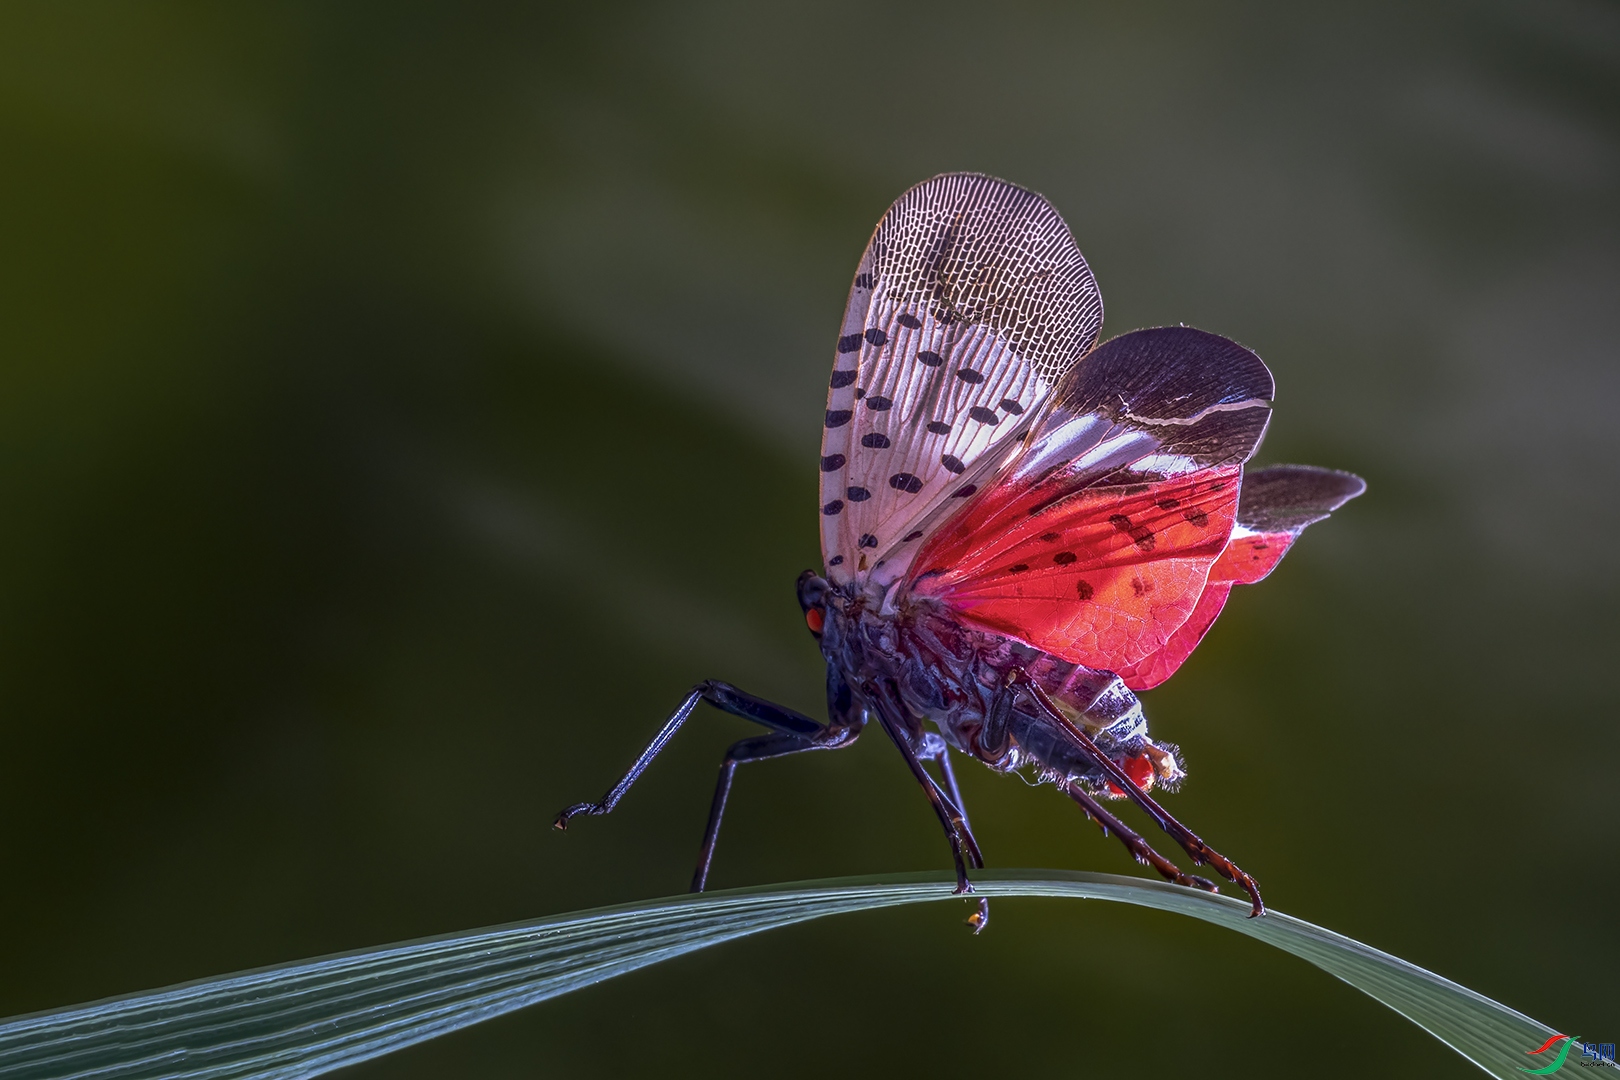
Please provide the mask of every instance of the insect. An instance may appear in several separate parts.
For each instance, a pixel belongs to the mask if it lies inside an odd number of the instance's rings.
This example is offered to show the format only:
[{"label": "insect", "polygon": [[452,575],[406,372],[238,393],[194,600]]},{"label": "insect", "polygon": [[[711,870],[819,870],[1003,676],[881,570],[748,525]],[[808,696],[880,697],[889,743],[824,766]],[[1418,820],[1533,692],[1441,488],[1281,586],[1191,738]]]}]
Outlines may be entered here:
[{"label": "insect", "polygon": [[[1234,586],[1264,579],[1304,529],[1364,491],[1364,481],[1348,473],[1293,464],[1244,470],[1268,426],[1274,379],[1258,355],[1226,338],[1183,326],[1136,330],[1096,346],[1103,310],[1095,279],[1062,218],[1040,195],[976,173],[946,174],[912,187],[884,214],[859,262],[837,345],[824,423],[820,512],[824,573],[803,572],[797,588],[806,623],[828,664],[826,723],[713,680],[695,686],[625,776],[599,802],[570,805],[555,820],[609,813],[702,701],[759,724],[769,732],[735,743],[723,760],[691,888],[704,889],[735,769],[740,763],[849,746],[873,719],[893,741],[938,817],[951,846],[959,893],[972,892],[968,869],[984,866],[952,768],[953,753],[1057,787],[1141,862],[1176,884],[1217,891],[1211,880],[1183,872],[1103,804],[1128,798],[1188,854],[1247,892],[1255,916],[1265,911],[1255,879],[1172,817],[1149,792],[1175,789],[1185,775],[1178,747],[1150,737],[1138,694],[1171,676],[1211,627]],[[981,930],[989,915],[983,898],[969,923]]]}]

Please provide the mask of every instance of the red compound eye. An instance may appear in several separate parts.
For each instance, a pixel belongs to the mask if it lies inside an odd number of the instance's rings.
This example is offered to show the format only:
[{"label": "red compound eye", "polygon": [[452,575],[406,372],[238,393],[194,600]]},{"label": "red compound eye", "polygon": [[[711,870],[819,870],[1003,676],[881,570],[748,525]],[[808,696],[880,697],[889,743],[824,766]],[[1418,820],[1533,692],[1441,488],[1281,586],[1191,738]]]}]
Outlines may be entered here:
[{"label": "red compound eye", "polygon": [[[1146,791],[1150,789],[1155,774],[1151,760],[1145,755],[1125,759],[1121,764],[1124,772],[1139,789]],[[1124,792],[1115,785],[1109,784],[1110,793],[1117,797],[1123,796]]]},{"label": "red compound eye", "polygon": [[822,632],[824,625],[824,616],[822,610],[818,608],[812,608],[807,611],[805,616],[807,624],[812,633],[819,634]]}]

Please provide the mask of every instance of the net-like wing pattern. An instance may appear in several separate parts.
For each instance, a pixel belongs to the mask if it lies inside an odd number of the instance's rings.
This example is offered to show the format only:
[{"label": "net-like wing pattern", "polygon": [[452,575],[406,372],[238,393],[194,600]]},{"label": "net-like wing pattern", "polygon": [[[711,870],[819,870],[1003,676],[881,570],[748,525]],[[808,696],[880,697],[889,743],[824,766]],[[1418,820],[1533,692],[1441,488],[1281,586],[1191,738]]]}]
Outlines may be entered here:
[{"label": "net-like wing pattern", "polygon": [[992,178],[952,173],[926,182],[903,194],[879,223],[857,270],[837,348],[830,388],[821,462],[822,538],[828,577],[839,584],[876,574],[882,584],[896,579],[940,508],[972,494],[987,450],[1019,438],[1056,380],[1090,350],[1102,321],[1101,301],[1093,278],[1061,217],[1038,195]]}]

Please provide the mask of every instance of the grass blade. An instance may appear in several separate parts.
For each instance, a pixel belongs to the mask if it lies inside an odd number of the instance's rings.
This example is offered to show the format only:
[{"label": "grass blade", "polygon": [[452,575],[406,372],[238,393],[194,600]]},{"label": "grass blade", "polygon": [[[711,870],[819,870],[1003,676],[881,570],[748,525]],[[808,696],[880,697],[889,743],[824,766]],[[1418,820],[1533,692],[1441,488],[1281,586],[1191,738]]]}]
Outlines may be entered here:
[{"label": "grass blade", "polygon": [[[303,1078],[366,1060],[660,961],[751,934],[830,915],[952,898],[950,883],[932,874],[901,874],[743,889],[640,902],[282,965],[0,1022],[0,1075],[19,1080],[71,1077]],[[1495,1077],[1515,1078],[1542,1060],[1525,1054],[1556,1033],[1541,1023],[1432,973],[1341,935],[1279,913],[1248,920],[1246,902],[1147,880],[1091,873],[1036,870],[980,873],[974,881],[983,894],[1110,900],[1183,914],[1235,930],[1305,959],[1401,1013]]]}]

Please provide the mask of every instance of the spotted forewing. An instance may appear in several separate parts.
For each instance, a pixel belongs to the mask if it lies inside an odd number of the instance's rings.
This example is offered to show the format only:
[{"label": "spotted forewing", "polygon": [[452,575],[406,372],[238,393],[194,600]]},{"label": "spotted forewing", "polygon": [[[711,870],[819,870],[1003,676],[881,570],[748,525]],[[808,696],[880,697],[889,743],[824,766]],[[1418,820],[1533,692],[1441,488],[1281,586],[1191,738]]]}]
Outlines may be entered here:
[{"label": "spotted forewing", "polygon": [[1066,224],[1044,198],[984,175],[952,174],[928,180],[902,195],[879,223],[859,263],[837,347],[826,413],[821,465],[822,541],[828,577],[838,585],[879,573],[879,581],[895,581],[908,564],[930,521],[973,493],[973,475],[992,448],[1017,438],[1057,381],[1093,346],[1102,320],[1100,292]]}]

